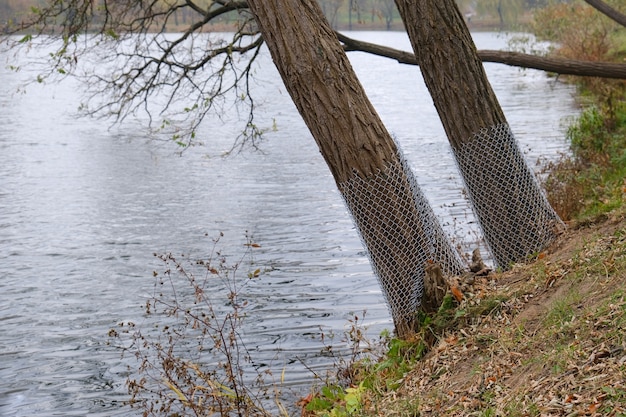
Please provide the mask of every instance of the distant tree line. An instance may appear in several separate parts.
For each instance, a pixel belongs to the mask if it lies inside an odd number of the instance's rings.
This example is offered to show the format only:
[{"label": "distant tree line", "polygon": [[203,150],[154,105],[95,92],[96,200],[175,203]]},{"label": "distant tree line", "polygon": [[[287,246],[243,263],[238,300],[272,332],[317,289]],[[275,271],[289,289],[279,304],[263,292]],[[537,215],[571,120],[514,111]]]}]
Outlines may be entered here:
[{"label": "distant tree line", "polygon": [[[358,29],[358,26],[374,26],[381,27],[381,22],[387,30],[395,29],[394,24],[401,25],[401,19],[395,4],[394,0],[318,0],[324,14],[331,25],[336,29]],[[515,25],[522,16],[527,15],[535,9],[544,7],[553,3],[572,3],[577,0],[456,0],[457,5],[470,23],[473,18],[489,18],[496,19],[501,27]]]},{"label": "distant tree line", "polygon": [[[364,27],[390,30],[395,29],[401,29],[402,23],[397,9],[394,0],[317,0],[324,14],[333,28],[338,29],[357,30]],[[515,25],[518,19],[534,9],[544,7],[551,3],[572,3],[577,0],[456,0],[457,4],[468,21],[483,18],[491,18],[499,20],[501,27]],[[0,5],[0,27],[19,19],[19,16],[29,11],[33,7],[41,7],[41,0],[1,0]],[[186,25],[193,17],[193,9],[186,7],[181,7],[173,16],[175,25]],[[237,12],[224,14],[219,20],[226,25],[237,19]],[[163,3],[168,6],[176,2],[184,4],[186,0],[159,0],[155,3]],[[207,7],[212,0],[198,0],[194,2],[201,7]],[[93,0],[93,9],[97,11],[99,0]]]},{"label": "distant tree line", "polygon": [[3,26],[9,22],[9,20],[13,19],[19,14],[28,10],[28,9],[33,3],[32,1],[24,0],[4,0],[0,2],[0,26]]}]

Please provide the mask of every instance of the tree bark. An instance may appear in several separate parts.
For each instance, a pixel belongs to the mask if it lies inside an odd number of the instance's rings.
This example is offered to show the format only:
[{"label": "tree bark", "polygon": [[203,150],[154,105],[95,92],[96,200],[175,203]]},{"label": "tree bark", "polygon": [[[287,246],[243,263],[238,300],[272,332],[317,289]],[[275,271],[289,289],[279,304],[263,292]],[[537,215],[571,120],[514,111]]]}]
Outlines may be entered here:
[{"label": "tree bark", "polygon": [[[593,62],[541,56],[507,51],[485,50],[477,50],[478,58],[483,62],[499,63],[511,66],[534,69],[565,75],[585,76],[620,79],[626,79],[626,64],[606,62]],[[338,38],[344,45],[344,51],[360,51],[396,60],[400,63],[412,65],[418,65],[416,57],[413,53],[353,39],[341,33],[337,33]]]},{"label": "tree bark", "polygon": [[485,239],[498,266],[506,268],[542,250],[553,241],[563,224],[545,198],[533,173],[527,165],[488,80],[469,31],[454,0],[395,0],[410,38],[417,62],[447,135],[474,211],[483,230]]},{"label": "tree bark", "polygon": [[265,41],[287,89],[325,158],[337,182],[343,182],[352,177],[354,170],[360,177],[368,177],[383,169],[386,163],[394,159],[398,149],[392,141],[386,139],[389,135],[353,72],[352,68],[334,33],[323,16],[317,15],[318,7],[310,2],[272,1],[249,1],[249,6],[256,17]]},{"label": "tree bark", "polygon": [[312,134],[335,179],[360,234],[391,310],[397,332],[400,337],[409,337],[414,330],[416,314],[421,302],[425,269],[428,260],[439,262],[445,274],[458,273],[462,268],[460,259],[445,236],[430,207],[422,195],[408,165],[368,99],[332,29],[324,17],[316,0],[248,0],[249,6],[256,18],[273,60],[291,97]]},{"label": "tree bark", "polygon": [[480,130],[492,126],[506,123],[505,117],[489,82],[468,29],[461,14],[453,0],[396,0],[396,4],[406,28],[426,85],[430,93],[449,140],[453,148],[458,148]]},{"label": "tree bark", "polygon": [[482,62],[491,62],[500,63],[512,66],[535,69],[566,75],[585,76],[620,79],[626,79],[626,64],[622,64],[606,62],[597,62],[573,60],[561,58],[544,57],[514,52],[487,50],[482,50],[477,52]]}]

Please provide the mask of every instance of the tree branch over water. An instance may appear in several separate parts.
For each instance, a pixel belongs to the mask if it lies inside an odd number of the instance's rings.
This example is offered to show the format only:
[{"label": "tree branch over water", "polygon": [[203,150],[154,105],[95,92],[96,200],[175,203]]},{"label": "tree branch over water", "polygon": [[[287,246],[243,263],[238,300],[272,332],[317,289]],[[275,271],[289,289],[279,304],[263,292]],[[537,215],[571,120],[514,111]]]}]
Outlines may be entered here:
[{"label": "tree branch over water", "polygon": [[[509,51],[479,50],[478,55],[483,62],[501,63],[506,65],[534,69],[566,75],[586,76],[607,78],[626,79],[626,64],[572,60],[561,58],[548,57]],[[336,31],[338,39],[344,44],[345,51],[360,51],[392,59],[404,64],[417,65],[417,61],[412,53],[376,44],[356,40]]]},{"label": "tree branch over water", "polygon": [[[207,114],[212,113],[222,117],[227,109],[248,114],[240,119],[243,127],[235,146],[254,143],[262,131],[254,123],[254,101],[251,94],[250,84],[252,67],[263,43],[245,1],[215,1],[207,5],[196,0],[186,0],[172,4],[134,0],[102,0],[96,8],[92,0],[50,0],[44,7],[32,9],[22,20],[4,29],[8,36],[0,37],[0,47],[24,49],[39,66],[28,64],[34,74],[33,81],[42,82],[68,76],[84,81],[86,87],[84,101],[80,108],[83,114],[110,118],[118,122],[140,113],[148,115],[151,131],[167,134],[183,148],[192,143],[198,127]],[[230,31],[217,33],[211,30],[216,21]]]},{"label": "tree branch over water", "polygon": [[[235,110],[247,114],[241,122],[244,126],[235,146],[252,144],[264,129],[255,125],[253,99],[250,86],[253,64],[264,42],[245,0],[217,0],[208,3],[197,0],[182,0],[174,3],[137,0],[100,0],[97,4],[92,0],[48,0],[46,4],[22,16],[22,20],[1,29],[9,35],[0,37],[0,47],[13,48],[43,52],[37,56],[39,67],[28,64],[34,75],[33,82],[72,76],[86,82],[85,102],[79,106],[84,113],[119,121],[139,113],[146,113],[155,132],[166,133],[183,147],[193,143],[198,126],[210,112],[221,117]],[[485,50],[477,52],[481,60],[569,75],[626,79],[626,64],[582,61],[510,52]],[[413,53],[356,40],[340,33],[336,34],[347,51],[360,51],[392,59],[405,64],[417,65]],[[606,4],[600,0],[585,0],[601,11]],[[228,34],[217,30],[230,30]]]}]

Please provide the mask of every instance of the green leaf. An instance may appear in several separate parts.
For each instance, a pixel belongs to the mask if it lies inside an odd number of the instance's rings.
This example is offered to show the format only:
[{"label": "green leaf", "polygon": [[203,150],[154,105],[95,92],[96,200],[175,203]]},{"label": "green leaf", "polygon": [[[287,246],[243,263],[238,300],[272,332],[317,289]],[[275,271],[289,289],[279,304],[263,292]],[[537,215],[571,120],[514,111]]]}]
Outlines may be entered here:
[{"label": "green leaf", "polygon": [[375,368],[376,370],[376,372],[381,372],[392,367],[394,364],[395,366],[395,362],[390,359],[388,359],[377,364]]},{"label": "green leaf", "polygon": [[307,411],[318,411],[329,410],[331,409],[333,404],[329,401],[318,397],[314,397],[305,407]]},{"label": "green leaf", "polygon": [[110,28],[106,30],[104,34],[107,36],[111,37],[112,39],[117,40],[119,39],[119,35],[112,29]]},{"label": "green leaf", "polygon": [[456,319],[462,317],[464,317],[466,315],[466,311],[462,309],[460,309],[455,312],[454,317]]},{"label": "green leaf", "polygon": [[354,413],[360,409],[360,403],[361,397],[360,393],[356,389],[351,393],[349,388],[345,390],[348,392],[345,397],[346,405],[346,410],[350,413]]},{"label": "green leaf", "polygon": [[198,104],[196,103],[191,107],[185,107],[184,110],[186,112],[190,112],[197,109],[198,108]]},{"label": "green leaf", "polygon": [[364,389],[363,382],[361,382],[357,388],[346,388],[345,403],[346,401],[346,411],[351,414],[356,412],[361,409],[361,404],[362,396]]},{"label": "green leaf", "polygon": [[326,386],[322,387],[321,392],[322,395],[332,401],[343,399],[344,394],[340,386],[332,385],[330,386]]},{"label": "green leaf", "polygon": [[23,43],[30,42],[32,39],[32,35],[30,34],[28,34],[23,37],[23,38],[19,40],[19,43]]}]

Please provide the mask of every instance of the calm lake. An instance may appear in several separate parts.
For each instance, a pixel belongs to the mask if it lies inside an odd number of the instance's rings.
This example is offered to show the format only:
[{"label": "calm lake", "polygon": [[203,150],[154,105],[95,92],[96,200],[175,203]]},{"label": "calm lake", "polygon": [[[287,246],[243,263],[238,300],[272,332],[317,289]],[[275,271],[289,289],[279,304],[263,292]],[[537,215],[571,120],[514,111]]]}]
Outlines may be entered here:
[{"label": "calm lake", "polygon": [[[253,249],[254,264],[267,271],[247,285],[243,295],[250,305],[243,330],[254,360],[269,364],[278,374],[285,368],[285,384],[297,394],[306,393],[313,380],[312,371],[323,373],[333,361],[322,353],[320,333],[333,334],[339,350],[346,345],[341,338],[350,318],[366,310],[365,322],[373,339],[392,323],[364,251],[333,180],[313,140],[289,98],[273,66],[264,64],[256,70],[257,124],[275,127],[257,151],[250,150],[224,159],[219,156],[233,144],[233,128],[208,119],[197,136],[206,143],[178,155],[175,145],[149,141],[140,120],[110,128],[108,122],[74,117],[81,100],[80,86],[72,82],[28,87],[26,94],[15,93],[29,72],[14,73],[6,68],[15,57],[4,55],[0,71],[0,148],[3,159],[0,171],[0,416],[125,416],[133,413],[125,407],[127,366],[138,365],[109,343],[108,331],[129,320],[151,332],[143,307],[153,292],[153,272],[165,269],[152,254],[170,252],[196,258],[208,257],[220,232],[225,234],[218,247],[235,262],[245,250],[246,234],[261,247]],[[391,133],[397,138],[425,193],[450,236],[468,253],[480,236],[466,204],[447,140],[417,68],[361,53],[350,53],[350,58],[373,103]],[[576,111],[573,88],[537,72],[486,63],[487,73],[518,141],[533,167],[542,159],[553,159],[567,150],[563,130]],[[410,43],[403,32],[355,32],[353,37],[410,51]],[[504,49],[508,37],[494,33],[475,33],[479,49]],[[216,304],[226,304],[226,294],[216,291]]]}]

